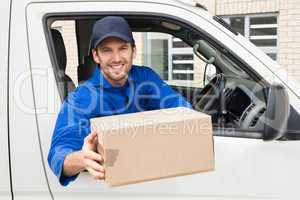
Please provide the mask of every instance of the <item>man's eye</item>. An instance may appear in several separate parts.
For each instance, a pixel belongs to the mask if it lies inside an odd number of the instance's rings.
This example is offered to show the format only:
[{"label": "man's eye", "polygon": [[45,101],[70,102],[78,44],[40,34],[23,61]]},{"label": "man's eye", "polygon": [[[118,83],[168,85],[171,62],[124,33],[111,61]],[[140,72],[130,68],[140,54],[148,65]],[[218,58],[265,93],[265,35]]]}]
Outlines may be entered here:
[{"label": "man's eye", "polygon": [[111,52],[111,50],[109,49],[103,49],[102,52],[107,53]]},{"label": "man's eye", "polygon": [[127,50],[128,48],[126,45],[125,47],[121,47],[121,50]]}]

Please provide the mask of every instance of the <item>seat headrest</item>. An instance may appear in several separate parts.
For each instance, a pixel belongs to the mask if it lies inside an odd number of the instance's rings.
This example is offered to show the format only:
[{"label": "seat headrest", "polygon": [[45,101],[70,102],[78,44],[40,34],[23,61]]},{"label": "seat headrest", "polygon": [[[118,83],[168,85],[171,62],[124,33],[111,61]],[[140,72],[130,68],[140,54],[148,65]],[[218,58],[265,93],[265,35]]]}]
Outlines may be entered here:
[{"label": "seat headrest", "polygon": [[84,56],[83,59],[83,63],[78,66],[77,71],[78,83],[81,83],[89,79],[93,74],[96,67],[96,65],[91,57],[92,56]]},{"label": "seat headrest", "polygon": [[57,57],[58,64],[59,69],[65,72],[66,68],[66,59],[67,59],[66,55],[66,51],[65,46],[62,35],[61,34],[58,30],[54,29],[51,29],[51,33],[53,38],[54,45],[56,57]]}]

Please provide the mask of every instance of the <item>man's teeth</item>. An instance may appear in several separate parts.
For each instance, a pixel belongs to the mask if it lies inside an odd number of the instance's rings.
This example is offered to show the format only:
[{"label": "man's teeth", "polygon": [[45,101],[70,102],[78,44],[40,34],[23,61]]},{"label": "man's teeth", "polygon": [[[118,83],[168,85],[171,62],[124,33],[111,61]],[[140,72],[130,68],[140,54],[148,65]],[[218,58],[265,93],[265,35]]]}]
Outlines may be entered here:
[{"label": "man's teeth", "polygon": [[110,66],[114,69],[119,69],[123,67],[123,65],[116,65],[114,66]]}]

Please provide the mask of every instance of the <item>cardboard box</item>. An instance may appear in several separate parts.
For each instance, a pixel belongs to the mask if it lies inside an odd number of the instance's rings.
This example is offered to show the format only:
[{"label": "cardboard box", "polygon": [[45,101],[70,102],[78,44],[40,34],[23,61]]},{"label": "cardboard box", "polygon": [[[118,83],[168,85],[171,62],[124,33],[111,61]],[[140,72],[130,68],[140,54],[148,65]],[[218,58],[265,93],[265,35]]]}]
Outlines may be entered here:
[{"label": "cardboard box", "polygon": [[91,119],[91,124],[97,129],[99,141],[102,143],[104,149],[98,148],[98,150],[103,152],[104,160],[104,165],[106,172],[105,182],[111,186],[117,186],[145,181],[209,171],[214,169],[214,153],[213,148],[212,125],[210,116],[187,108],[179,107],[177,108],[165,109],[104,117]]}]

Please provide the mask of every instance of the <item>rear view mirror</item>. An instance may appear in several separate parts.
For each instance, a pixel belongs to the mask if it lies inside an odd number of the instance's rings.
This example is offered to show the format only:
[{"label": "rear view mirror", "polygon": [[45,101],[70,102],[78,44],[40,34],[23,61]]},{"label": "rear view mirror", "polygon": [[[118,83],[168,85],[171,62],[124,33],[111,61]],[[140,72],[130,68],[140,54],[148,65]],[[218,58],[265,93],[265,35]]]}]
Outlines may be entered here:
[{"label": "rear view mirror", "polygon": [[193,47],[193,51],[196,56],[205,63],[205,68],[203,80],[203,85],[206,85],[216,74],[216,68],[213,64],[216,60],[217,53],[215,49],[206,42],[203,40],[198,40]]},{"label": "rear view mirror", "polygon": [[265,118],[264,133],[263,138],[265,141],[274,140],[278,139],[284,136],[286,132],[288,119],[290,113],[290,109],[289,98],[287,93],[283,85],[277,84],[275,84],[270,86],[268,95],[267,110],[266,108]]}]

